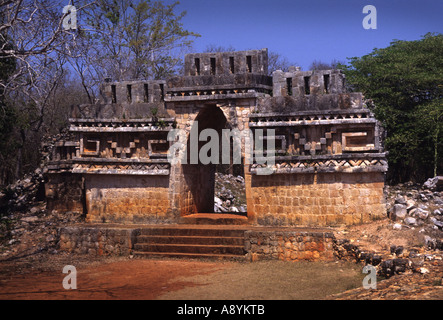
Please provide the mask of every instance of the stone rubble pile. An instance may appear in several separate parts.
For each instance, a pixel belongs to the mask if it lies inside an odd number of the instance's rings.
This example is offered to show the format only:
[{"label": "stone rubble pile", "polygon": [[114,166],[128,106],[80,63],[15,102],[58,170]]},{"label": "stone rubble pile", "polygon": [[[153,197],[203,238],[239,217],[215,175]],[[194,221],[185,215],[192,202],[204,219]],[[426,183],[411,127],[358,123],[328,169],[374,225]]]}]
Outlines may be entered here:
[{"label": "stone rubble pile", "polygon": [[421,186],[410,183],[402,184],[389,188],[388,195],[388,215],[395,223],[392,228],[399,231],[403,228],[419,228],[420,232],[424,234],[426,238],[427,245],[433,249],[441,248],[441,242],[438,237],[442,238],[443,224],[443,188],[442,177],[437,176],[428,180]]},{"label": "stone rubble pile", "polygon": [[393,245],[378,252],[370,251],[348,239],[344,238],[334,240],[334,253],[338,259],[352,260],[365,265],[371,265],[376,268],[378,276],[389,278],[395,275],[406,274],[428,274],[438,266],[443,265],[443,191],[440,176],[427,180],[423,185],[416,185],[409,183],[386,187],[388,216],[392,221],[392,232],[398,232],[402,230],[414,230],[424,238],[424,244],[408,247],[397,245]]},{"label": "stone rubble pile", "polygon": [[242,213],[246,212],[245,186],[245,182],[243,176],[235,176],[228,174],[216,173],[215,178],[214,212],[219,213]]},{"label": "stone rubble pile", "polygon": [[50,159],[53,149],[57,142],[70,138],[71,134],[65,130],[62,132],[55,135],[44,137],[40,149],[40,165],[32,172],[27,174],[22,178],[0,190],[0,217],[4,217],[10,212],[17,212],[34,211],[35,214],[39,207],[32,208],[35,204],[45,200],[44,177],[46,164]]},{"label": "stone rubble pile", "polygon": [[402,246],[391,245],[389,249],[383,252],[374,252],[366,251],[358,246],[345,239],[339,239],[334,243],[336,255],[341,259],[352,260],[363,265],[370,265],[374,266],[377,272],[377,281],[375,289],[369,290],[361,287],[331,296],[335,299],[358,300],[386,300],[399,299],[408,300],[426,299],[439,300],[443,299],[443,251],[440,249],[431,249],[426,246],[414,248],[406,248]]},{"label": "stone rubble pile", "polygon": [[59,241],[58,228],[66,225],[84,220],[81,214],[72,212],[63,213],[51,212],[47,212],[45,197],[45,174],[44,170],[45,164],[49,159],[52,149],[59,140],[65,139],[68,133],[62,133],[45,138],[41,150],[41,165],[32,172],[27,174],[22,178],[0,190],[0,257],[7,257],[11,255],[24,254],[29,254],[46,251],[52,253],[57,253],[58,241]]},{"label": "stone rubble pile", "polygon": [[14,183],[7,186],[0,194],[0,208],[3,218],[8,212],[21,212],[29,210],[34,211],[33,213],[37,213],[38,208],[32,207],[34,203],[44,200],[44,180],[43,171],[41,168],[37,168],[33,173],[27,175],[22,179],[18,180]]},{"label": "stone rubble pile", "polygon": [[375,267],[377,271],[377,275],[387,278],[397,274],[402,274],[407,272],[411,272],[424,274],[429,273],[432,266],[441,262],[443,258],[443,248],[437,249],[432,249],[424,247],[420,248],[412,248],[406,249],[402,246],[398,246],[392,245],[389,252],[369,252],[358,246],[352,243],[347,239],[336,239],[333,245],[335,254],[338,259],[350,260],[367,265],[371,265]]},{"label": "stone rubble pile", "polygon": [[19,255],[27,255],[44,252],[52,254],[57,254],[60,240],[59,231],[61,227],[75,223],[83,222],[84,218],[81,214],[74,212],[67,212],[61,213],[55,212],[49,213],[46,208],[46,203],[42,201],[30,203],[29,210],[10,212],[0,217],[0,258],[6,258]]}]

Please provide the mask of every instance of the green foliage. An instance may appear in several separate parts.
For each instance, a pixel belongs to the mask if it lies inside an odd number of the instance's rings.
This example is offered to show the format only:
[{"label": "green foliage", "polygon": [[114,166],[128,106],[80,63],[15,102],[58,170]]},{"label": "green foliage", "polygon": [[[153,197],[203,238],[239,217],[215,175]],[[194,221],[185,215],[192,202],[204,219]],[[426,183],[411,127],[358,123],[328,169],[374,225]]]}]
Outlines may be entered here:
[{"label": "green foliage", "polygon": [[341,65],[346,75],[350,87],[356,91],[362,91],[366,98],[373,100],[375,104],[373,110],[376,117],[380,120],[387,131],[386,148],[389,152],[388,158],[390,167],[388,178],[391,182],[397,182],[410,180],[421,181],[436,174],[441,174],[443,147],[442,139],[443,131],[443,77],[443,35],[427,33],[422,39],[414,41],[393,41],[388,48],[374,49],[372,53],[361,57],[350,58],[350,65],[346,66]]}]

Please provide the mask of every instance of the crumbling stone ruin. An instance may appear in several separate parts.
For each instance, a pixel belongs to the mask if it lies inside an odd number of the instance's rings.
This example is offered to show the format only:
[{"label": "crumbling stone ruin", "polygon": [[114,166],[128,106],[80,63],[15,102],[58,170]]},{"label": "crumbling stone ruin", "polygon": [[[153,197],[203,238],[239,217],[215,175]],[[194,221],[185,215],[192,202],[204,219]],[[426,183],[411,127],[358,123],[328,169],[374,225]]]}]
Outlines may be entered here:
[{"label": "crumbling stone ruin", "polygon": [[[340,70],[302,71],[293,66],[288,72],[278,70],[268,77],[268,51],[264,49],[235,52],[189,54],[185,56],[185,75],[158,81],[145,81],[105,82],[102,87],[102,101],[98,104],[73,106],[71,114],[69,131],[76,139],[58,141],[46,170],[46,194],[49,210],[85,212],[87,222],[138,223],[176,223],[197,213],[214,213],[214,177],[217,164],[185,161],[169,161],[168,152],[177,140],[168,139],[168,135],[175,129],[185,133],[185,146],[176,152],[190,155],[189,138],[193,129],[200,133],[205,129],[213,129],[221,136],[224,129],[237,130],[245,140],[248,132],[264,141],[274,140],[273,151],[264,143],[264,150],[251,150],[242,142],[239,166],[244,176],[247,207],[246,217],[249,224],[283,226],[331,226],[343,224],[351,225],[387,216],[383,190],[387,163],[382,143],[382,129],[366,105],[362,93],[346,93],[345,76]],[[272,163],[262,163],[263,155],[275,153]],[[272,174],[260,175],[260,169],[271,169]],[[204,148],[204,141],[199,142],[197,154]]]}]

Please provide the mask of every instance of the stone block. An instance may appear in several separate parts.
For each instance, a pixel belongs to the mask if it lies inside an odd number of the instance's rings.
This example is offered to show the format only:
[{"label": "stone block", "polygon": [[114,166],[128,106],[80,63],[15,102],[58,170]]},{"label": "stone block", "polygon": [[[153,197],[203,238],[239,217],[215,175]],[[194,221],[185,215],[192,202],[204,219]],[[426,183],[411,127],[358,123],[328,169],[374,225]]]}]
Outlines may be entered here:
[{"label": "stone block", "polygon": [[395,204],[393,208],[393,217],[396,219],[403,219],[406,217],[407,213],[407,206],[402,204]]}]

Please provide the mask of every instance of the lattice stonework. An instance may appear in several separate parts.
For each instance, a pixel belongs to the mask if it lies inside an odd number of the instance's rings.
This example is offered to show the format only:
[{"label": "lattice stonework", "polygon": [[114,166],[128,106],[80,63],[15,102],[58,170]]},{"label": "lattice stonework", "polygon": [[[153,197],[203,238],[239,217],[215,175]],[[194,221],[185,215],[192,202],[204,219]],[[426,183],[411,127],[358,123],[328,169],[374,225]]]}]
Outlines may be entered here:
[{"label": "lattice stonework", "polygon": [[139,138],[133,138],[133,140],[129,142],[126,146],[122,146],[112,139],[108,139],[107,142],[111,150],[112,154],[112,156],[115,156],[123,159],[126,158],[131,157],[136,151],[139,148],[140,140]]},{"label": "lattice stonework", "polygon": [[99,155],[100,145],[100,141],[97,139],[89,139],[81,138],[80,141],[80,152],[82,156],[95,156]]},{"label": "lattice stonework", "polygon": [[[268,152],[279,153],[285,153],[286,151],[286,146],[287,144],[285,135],[277,135],[273,136],[259,136],[259,140],[261,140],[263,148]],[[268,140],[274,140],[274,150],[270,150]]]},{"label": "lattice stonework", "polygon": [[343,132],[342,135],[342,150],[345,151],[371,151],[375,149],[374,143],[368,143],[368,133],[366,132]]},{"label": "lattice stonework", "polygon": [[[342,159],[320,160],[299,160],[293,159],[291,160],[278,160],[273,166],[274,173],[292,173],[324,172],[382,172],[386,171],[388,165],[386,159]],[[252,173],[256,173],[256,169],[265,167],[269,164],[253,164],[251,168]]]},{"label": "lattice stonework", "polygon": [[320,140],[318,141],[310,141],[308,142],[306,138],[302,137],[300,133],[294,133],[294,138],[298,143],[301,148],[302,153],[308,153],[312,155],[314,155],[318,153],[323,153],[327,152],[327,146],[332,140],[332,133],[334,132],[326,132],[324,137],[320,138]]},{"label": "lattice stonework", "polygon": [[169,146],[169,144],[167,140],[159,139],[161,140],[149,140],[148,143],[148,152],[150,157],[166,157],[168,152]]},{"label": "lattice stonework", "polygon": [[121,164],[111,163],[78,163],[73,166],[73,173],[84,173],[107,174],[136,175],[169,175],[170,166],[169,163],[125,163]]},{"label": "lattice stonework", "polygon": [[158,158],[162,158],[167,157],[167,153],[169,148],[169,144],[167,140],[162,139],[158,139],[158,137],[146,138],[147,137],[134,138],[130,141],[124,145],[121,141],[113,141],[117,139],[108,138],[107,142],[108,146],[108,151],[105,157],[114,158],[114,157],[123,159],[128,158]]}]

